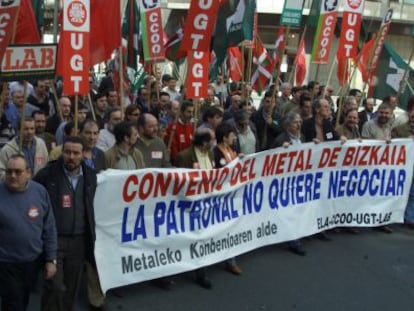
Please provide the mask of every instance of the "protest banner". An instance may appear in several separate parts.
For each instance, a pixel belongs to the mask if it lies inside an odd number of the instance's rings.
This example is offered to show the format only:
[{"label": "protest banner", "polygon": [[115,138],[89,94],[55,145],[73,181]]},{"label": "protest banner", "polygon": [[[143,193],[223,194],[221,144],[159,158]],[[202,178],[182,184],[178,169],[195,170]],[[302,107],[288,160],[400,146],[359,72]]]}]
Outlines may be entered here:
[{"label": "protest banner", "polygon": [[40,45],[20,45],[10,46],[6,49],[1,63],[0,72],[0,81],[6,81],[46,79],[55,79],[56,68],[57,44],[42,44]]},{"label": "protest banner", "polygon": [[338,142],[332,142],[316,144],[311,143],[276,149],[247,156],[240,160],[235,160],[222,169],[206,170],[178,169],[147,169],[132,171],[108,170],[98,176],[98,186],[95,198],[96,240],[95,254],[101,285],[103,290],[191,270],[216,263],[262,246],[296,239],[335,227],[377,226],[402,221],[412,179],[414,159],[410,156],[414,150],[414,142],[410,139],[399,139],[387,144],[382,141],[349,141],[342,145]]}]

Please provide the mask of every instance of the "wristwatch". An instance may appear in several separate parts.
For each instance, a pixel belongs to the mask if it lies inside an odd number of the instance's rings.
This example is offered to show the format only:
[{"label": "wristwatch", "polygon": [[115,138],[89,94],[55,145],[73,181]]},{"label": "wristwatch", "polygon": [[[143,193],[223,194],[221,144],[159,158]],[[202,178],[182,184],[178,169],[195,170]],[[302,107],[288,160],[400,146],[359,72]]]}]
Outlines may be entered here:
[{"label": "wristwatch", "polygon": [[51,263],[55,265],[57,264],[57,260],[56,259],[54,260],[47,260],[46,263]]}]

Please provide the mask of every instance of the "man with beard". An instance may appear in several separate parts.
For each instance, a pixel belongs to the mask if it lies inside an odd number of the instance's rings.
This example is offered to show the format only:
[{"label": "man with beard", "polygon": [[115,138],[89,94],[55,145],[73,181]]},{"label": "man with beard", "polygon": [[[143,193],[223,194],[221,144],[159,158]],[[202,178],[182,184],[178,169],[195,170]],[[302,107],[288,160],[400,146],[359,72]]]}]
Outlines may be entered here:
[{"label": "man with beard", "polygon": [[368,139],[376,139],[389,140],[391,137],[391,131],[392,123],[391,125],[392,115],[392,107],[387,103],[382,103],[378,108],[377,114],[375,118],[365,123],[362,129],[362,137]]},{"label": "man with beard", "polygon": [[344,123],[340,125],[336,128],[336,133],[340,136],[344,136],[348,139],[357,139],[361,137],[359,130],[359,122],[358,109],[354,108],[350,110],[345,113],[344,118]]},{"label": "man with beard", "polygon": [[[383,102],[378,108],[377,114],[375,118],[365,123],[362,130],[362,138],[371,139],[383,140],[388,143],[391,139],[391,134],[393,114],[392,113],[392,107],[389,103]],[[393,231],[390,227],[386,226],[380,226],[373,229],[381,231],[385,233],[392,233]]]},{"label": "man with beard", "polygon": [[[143,113],[138,120],[138,130],[140,135],[137,140],[136,145],[137,149],[142,153],[146,169],[147,168],[166,168],[171,167],[170,159],[168,150],[163,140],[158,135],[158,121],[151,113]],[[169,289],[174,282],[169,278],[166,277],[153,280],[153,284],[163,289]]]},{"label": "man with beard", "polygon": [[375,99],[373,98],[368,98],[363,100],[362,104],[364,108],[364,110],[359,112],[359,130],[362,131],[363,125],[368,121],[374,118],[375,115],[373,111],[375,104]]},{"label": "man with beard", "polygon": [[108,111],[106,115],[108,122],[106,126],[106,128],[100,130],[98,137],[97,146],[99,148],[104,152],[105,152],[111,148],[115,143],[114,127],[119,123],[122,121],[121,112],[120,108],[115,108],[108,110]]},{"label": "man with beard", "polygon": [[97,184],[95,171],[87,166],[83,160],[84,143],[81,138],[68,136],[63,144],[62,155],[58,160],[50,163],[33,178],[45,187],[49,194],[54,211],[58,236],[57,272],[54,278],[45,282],[45,286],[42,298],[42,311],[74,310],[85,260],[93,260],[93,255],[95,236],[95,227],[93,205],[93,201]]},{"label": "man with beard", "polygon": [[155,168],[160,168],[171,167],[169,153],[165,144],[163,140],[157,136],[158,130],[158,121],[153,115],[148,113],[145,113],[139,117],[138,122],[138,128],[140,135],[137,140],[136,146],[141,152],[143,156],[146,167]]}]

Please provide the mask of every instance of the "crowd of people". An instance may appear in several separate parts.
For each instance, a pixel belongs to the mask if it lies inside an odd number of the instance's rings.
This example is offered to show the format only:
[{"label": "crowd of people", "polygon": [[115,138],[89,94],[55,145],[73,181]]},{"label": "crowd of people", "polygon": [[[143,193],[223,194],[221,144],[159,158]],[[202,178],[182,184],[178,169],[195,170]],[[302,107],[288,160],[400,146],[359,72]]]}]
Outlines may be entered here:
[{"label": "crowd of people", "polygon": [[[125,98],[120,98],[109,72],[98,86],[93,76],[90,77],[91,93],[80,98],[76,110],[74,98],[61,95],[52,82],[39,80],[31,83],[14,82],[1,84],[0,155],[0,228],[2,239],[0,246],[0,293],[3,310],[25,310],[29,300],[29,295],[40,268],[44,269],[44,286],[41,303],[42,311],[74,310],[82,276],[85,268],[89,302],[93,310],[105,310],[105,297],[100,287],[94,256],[95,226],[94,209],[105,207],[93,206],[98,173],[107,169],[134,170],[144,168],[175,168],[211,169],[223,167],[235,159],[264,150],[283,148],[307,142],[321,143],[325,141],[355,139],[376,139],[389,143],[391,138],[414,137],[414,97],[408,101],[406,111],[399,112],[396,93],[383,98],[375,111],[376,102],[375,98],[363,98],[361,90],[353,89],[335,102],[333,98],[334,90],[330,85],[322,86],[313,81],[302,87],[293,87],[288,83],[282,83],[277,90],[272,86],[264,93],[259,106],[255,106],[249,86],[233,82],[227,83],[221,74],[208,87],[207,97],[200,101],[186,99],[184,87],[177,89],[177,79],[170,75],[156,76],[148,75],[135,96],[127,92]],[[414,229],[414,186],[412,186],[405,216],[406,225]],[[204,288],[213,287],[205,267],[195,270],[195,281]],[[224,261],[225,268],[234,275],[242,275],[242,270],[235,257]],[[288,250],[301,256],[307,255],[300,239],[287,242]],[[153,281],[158,287],[169,288],[173,283],[170,278],[161,278]],[[330,240],[329,233],[321,232],[315,237],[326,241]],[[384,226],[378,229],[391,234],[392,228]],[[358,233],[357,229],[350,227],[349,232]]]}]

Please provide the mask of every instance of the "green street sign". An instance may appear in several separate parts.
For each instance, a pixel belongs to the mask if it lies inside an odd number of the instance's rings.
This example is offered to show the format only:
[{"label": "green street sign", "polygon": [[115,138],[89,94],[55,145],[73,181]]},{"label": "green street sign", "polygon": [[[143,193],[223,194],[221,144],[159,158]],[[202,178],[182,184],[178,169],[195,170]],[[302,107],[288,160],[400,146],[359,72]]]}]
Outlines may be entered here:
[{"label": "green street sign", "polygon": [[304,0],[286,0],[284,4],[284,6],[281,18],[281,25],[299,27],[301,23],[302,15],[303,4]]}]

